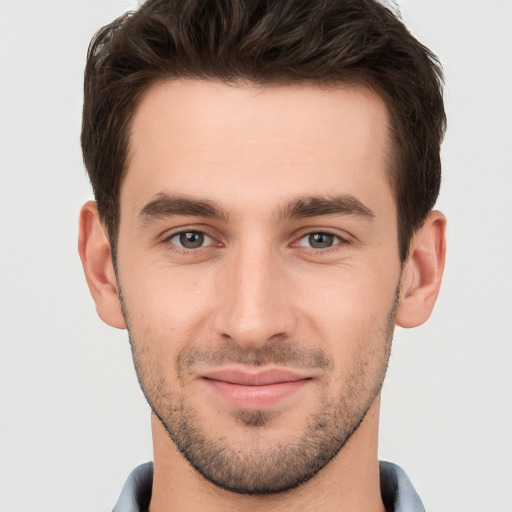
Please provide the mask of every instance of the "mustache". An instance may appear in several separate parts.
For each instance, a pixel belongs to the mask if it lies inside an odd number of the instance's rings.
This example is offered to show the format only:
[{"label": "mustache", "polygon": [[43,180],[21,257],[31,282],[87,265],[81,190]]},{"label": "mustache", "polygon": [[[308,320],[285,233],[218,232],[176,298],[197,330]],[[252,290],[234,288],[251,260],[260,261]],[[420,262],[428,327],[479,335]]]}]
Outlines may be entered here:
[{"label": "mustache", "polygon": [[290,342],[272,343],[256,349],[244,349],[236,343],[232,342],[216,347],[208,347],[193,345],[180,354],[177,363],[180,374],[200,363],[204,363],[214,366],[219,366],[229,364],[260,366],[273,365],[306,369],[329,369],[332,365],[332,361],[323,350],[318,348],[314,349],[303,347]]}]

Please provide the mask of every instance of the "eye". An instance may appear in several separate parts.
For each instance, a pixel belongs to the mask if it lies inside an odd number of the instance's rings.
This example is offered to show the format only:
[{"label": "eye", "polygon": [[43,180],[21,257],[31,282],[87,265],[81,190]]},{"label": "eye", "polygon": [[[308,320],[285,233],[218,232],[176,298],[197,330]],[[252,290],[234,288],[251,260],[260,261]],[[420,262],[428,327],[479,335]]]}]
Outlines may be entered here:
[{"label": "eye", "polygon": [[340,237],[330,233],[322,232],[317,232],[315,233],[310,233],[304,236],[299,240],[298,244],[299,246],[308,247],[315,249],[327,249],[332,247],[342,242],[343,241]]},{"label": "eye", "polygon": [[185,231],[176,234],[169,238],[169,242],[182,248],[187,249],[197,249],[214,243],[213,239],[204,233],[199,231]]}]

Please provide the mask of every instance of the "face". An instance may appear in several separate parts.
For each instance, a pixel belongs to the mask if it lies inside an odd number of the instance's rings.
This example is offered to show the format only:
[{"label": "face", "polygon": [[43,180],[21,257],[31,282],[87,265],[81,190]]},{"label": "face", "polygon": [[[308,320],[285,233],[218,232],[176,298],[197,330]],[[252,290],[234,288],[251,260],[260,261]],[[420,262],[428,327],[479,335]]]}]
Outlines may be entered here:
[{"label": "face", "polygon": [[340,452],[379,395],[389,356],[401,270],[397,239],[396,210],[388,178],[388,115],[380,98],[367,90],[343,87],[328,90],[306,85],[268,88],[226,85],[214,82],[176,81],[155,85],[142,100],[133,120],[130,160],[121,192],[117,276],[139,381],[152,408],[181,452],[202,475],[220,487],[242,493],[272,493],[292,488],[312,477]]}]

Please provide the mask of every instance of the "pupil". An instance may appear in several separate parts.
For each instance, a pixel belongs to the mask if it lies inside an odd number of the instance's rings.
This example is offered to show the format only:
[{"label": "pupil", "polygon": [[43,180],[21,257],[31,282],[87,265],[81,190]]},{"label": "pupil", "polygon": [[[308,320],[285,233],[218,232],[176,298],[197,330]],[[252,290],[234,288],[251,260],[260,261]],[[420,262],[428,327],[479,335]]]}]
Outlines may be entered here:
[{"label": "pupil", "polygon": [[204,236],[202,233],[194,232],[188,232],[180,234],[180,242],[183,247],[188,248],[196,248],[201,247],[204,241]]},{"label": "pupil", "polygon": [[327,248],[332,246],[333,244],[334,235],[329,234],[325,233],[317,233],[309,235],[309,242],[312,248]]}]

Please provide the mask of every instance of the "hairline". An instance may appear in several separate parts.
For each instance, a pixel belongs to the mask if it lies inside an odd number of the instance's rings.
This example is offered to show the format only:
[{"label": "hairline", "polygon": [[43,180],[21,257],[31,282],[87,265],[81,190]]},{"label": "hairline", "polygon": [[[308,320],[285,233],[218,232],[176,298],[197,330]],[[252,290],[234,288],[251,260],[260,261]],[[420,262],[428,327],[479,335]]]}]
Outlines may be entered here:
[{"label": "hairline", "polygon": [[[175,82],[205,82],[222,84],[234,87],[250,87],[256,89],[276,89],[282,87],[314,87],[328,91],[333,91],[340,88],[352,89],[377,95],[385,105],[387,121],[386,125],[387,139],[384,151],[384,166],[396,210],[397,236],[398,249],[402,263],[407,257],[407,250],[403,251],[401,246],[404,242],[400,229],[401,224],[398,200],[400,184],[401,165],[399,155],[396,125],[392,102],[384,90],[376,84],[372,84],[368,78],[355,79],[332,77],[313,79],[309,78],[261,80],[256,80],[243,76],[227,79],[216,76],[204,76],[168,75],[170,76],[155,77],[142,87],[133,99],[133,105],[120,132],[124,151],[124,155],[121,171],[118,177],[118,184],[114,201],[113,223],[103,219],[111,248],[112,256],[116,266],[117,249],[120,224],[121,192],[131,161],[134,156],[132,140],[134,121],[138,111],[145,97],[155,88],[163,84]],[[407,247],[411,240],[407,240]]]}]

